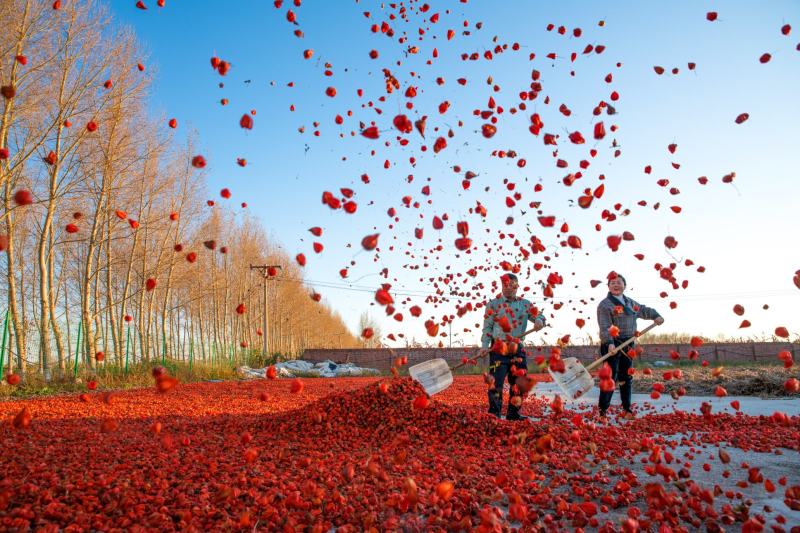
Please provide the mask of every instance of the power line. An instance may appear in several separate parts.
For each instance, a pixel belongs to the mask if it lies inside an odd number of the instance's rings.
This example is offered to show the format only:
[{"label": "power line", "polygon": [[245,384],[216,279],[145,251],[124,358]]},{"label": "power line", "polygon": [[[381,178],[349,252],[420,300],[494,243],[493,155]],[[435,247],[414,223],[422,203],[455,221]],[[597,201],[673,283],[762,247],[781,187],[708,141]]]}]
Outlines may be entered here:
[{"label": "power line", "polygon": [[[763,299],[793,295],[794,291],[776,289],[771,291],[762,291],[715,293],[680,295],[680,300],[698,300],[702,301],[713,300],[723,300],[735,298],[745,299],[758,298]],[[308,284],[325,288],[370,293],[375,293],[375,287],[338,282],[285,277],[287,278],[276,278],[276,281],[284,281]],[[422,297],[431,296],[461,300],[472,300],[475,299],[451,294],[442,294],[414,289],[392,289],[392,293],[403,296]],[[585,299],[586,295],[582,296],[568,294],[556,294],[559,300],[578,300]],[[664,300],[659,296],[645,296],[637,296],[638,300],[653,301]]]},{"label": "power line", "polygon": [[[324,281],[302,279],[300,278],[276,278],[276,281],[284,281],[308,284],[324,288],[346,290],[359,292],[372,293],[376,291],[376,287],[363,286]],[[417,297],[433,296],[438,297],[444,297],[463,300],[469,300],[470,298],[446,294],[439,294],[431,292],[426,292],[419,290],[401,290],[392,289],[392,293],[399,295]]]}]

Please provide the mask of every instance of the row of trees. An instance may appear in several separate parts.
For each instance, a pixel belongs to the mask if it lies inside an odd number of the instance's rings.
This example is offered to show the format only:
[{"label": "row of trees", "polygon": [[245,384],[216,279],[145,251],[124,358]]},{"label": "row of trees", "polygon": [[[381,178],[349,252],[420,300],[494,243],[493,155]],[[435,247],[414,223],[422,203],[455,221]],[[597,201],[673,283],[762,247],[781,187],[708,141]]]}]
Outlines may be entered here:
[{"label": "row of trees", "polygon": [[236,358],[244,348],[259,348],[263,314],[268,311],[269,353],[298,354],[304,347],[325,345],[358,346],[359,342],[331,310],[312,300],[300,282],[268,283],[268,310],[261,304],[263,277],[249,268],[251,264],[282,264],[279,279],[302,278],[283,252],[267,239],[262,227],[244,212],[205,203],[204,174],[190,163],[196,151],[191,139],[180,145],[164,118],[152,118],[147,111],[147,98],[152,78],[133,33],[115,23],[103,5],[93,0],[66,2],[56,8],[51,0],[10,0],[0,3],[2,109],[0,120],[0,194],[4,195],[0,232],[2,300],[8,302],[3,344],[8,346],[7,365],[23,372],[32,364],[43,370],[62,369],[79,360],[92,369],[99,362],[147,361],[156,358],[212,360]]}]

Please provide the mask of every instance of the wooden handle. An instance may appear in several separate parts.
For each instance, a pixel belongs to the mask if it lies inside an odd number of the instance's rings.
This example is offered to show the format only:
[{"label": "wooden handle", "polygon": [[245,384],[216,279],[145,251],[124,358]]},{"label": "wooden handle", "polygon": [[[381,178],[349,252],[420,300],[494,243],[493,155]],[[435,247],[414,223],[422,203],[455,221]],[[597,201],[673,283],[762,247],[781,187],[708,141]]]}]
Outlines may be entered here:
[{"label": "wooden handle", "polygon": [[523,333],[519,338],[522,339],[527,336],[527,335],[536,331],[536,329],[535,327]]},{"label": "wooden handle", "polygon": [[523,334],[518,337],[520,340],[524,338],[529,334],[534,332],[537,331],[536,327],[534,327],[524,332]]},{"label": "wooden handle", "polygon": [[[457,365],[450,367],[451,372],[452,371],[462,367],[469,363],[469,359],[468,358],[467,362],[462,362],[457,364]],[[490,352],[486,351],[488,352],[480,356],[475,357],[476,360],[481,359],[490,353]]]},{"label": "wooden handle", "polygon": [[[536,331],[535,327],[523,333],[519,338],[520,339],[524,338],[527,335]],[[462,362],[450,368],[452,370],[450,371],[455,370],[467,364]],[[488,352],[484,354],[475,358],[477,361],[477,359],[481,359],[490,353],[491,352]]]},{"label": "wooden handle", "polygon": [[616,346],[612,349],[604,356],[586,366],[586,370],[590,371],[596,367],[601,364],[607,359],[615,354],[638,338],[646,333],[658,325],[654,322],[638,334],[632,337],[620,345]]}]

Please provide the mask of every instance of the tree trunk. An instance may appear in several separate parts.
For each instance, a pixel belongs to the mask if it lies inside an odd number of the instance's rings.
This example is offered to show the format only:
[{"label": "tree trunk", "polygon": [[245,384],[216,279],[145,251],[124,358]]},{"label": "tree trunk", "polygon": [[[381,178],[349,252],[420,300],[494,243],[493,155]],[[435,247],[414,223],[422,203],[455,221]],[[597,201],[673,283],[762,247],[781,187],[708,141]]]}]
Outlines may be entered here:
[{"label": "tree trunk", "polygon": [[16,345],[17,357],[17,369],[21,373],[26,372],[25,331],[19,313],[17,302],[17,288],[16,273],[17,269],[15,256],[14,223],[14,213],[10,211],[10,200],[11,194],[9,181],[6,181],[5,204],[6,213],[5,222],[7,237],[7,246],[6,250],[7,262],[8,307]]},{"label": "tree trunk", "polygon": [[111,334],[115,360],[119,361],[121,357],[124,357],[124,348],[117,327],[116,307],[113,300],[112,263],[111,258],[111,218],[109,213],[106,222],[106,264],[106,297],[107,315]]},{"label": "tree trunk", "polygon": [[[65,350],[63,336],[57,319],[55,307],[58,294],[54,287],[60,286],[61,281],[66,279],[63,269],[57,286],[54,282],[55,259],[54,246],[54,236],[51,230],[50,235],[48,266],[49,288],[52,292],[49,296],[50,309],[49,312],[52,328],[56,342],[58,357],[58,369],[63,372],[65,369]],[[66,303],[66,287],[64,288]],[[68,311],[65,305],[65,313]]]},{"label": "tree trunk", "polygon": [[[100,233],[102,221],[102,214],[105,210],[105,202],[110,176],[110,162],[106,159],[101,179],[101,190],[98,195],[98,202],[93,220],[91,229],[87,238],[87,246],[84,275],[81,283],[82,289],[82,311],[81,315],[84,331],[84,359],[90,369],[94,369],[94,355],[97,351],[94,325],[96,301],[92,301],[92,289],[98,278],[94,272],[96,256],[99,252],[98,237]],[[110,138],[114,137],[114,128],[111,129]]]}]

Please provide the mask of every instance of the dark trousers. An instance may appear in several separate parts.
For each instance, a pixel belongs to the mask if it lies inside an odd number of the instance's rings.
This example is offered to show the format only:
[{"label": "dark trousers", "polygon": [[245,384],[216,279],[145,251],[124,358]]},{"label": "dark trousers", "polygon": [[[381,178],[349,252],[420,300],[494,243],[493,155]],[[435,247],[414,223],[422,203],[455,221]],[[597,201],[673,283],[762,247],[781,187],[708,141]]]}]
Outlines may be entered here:
[{"label": "dark trousers", "polygon": [[[632,366],[633,361],[624,352],[633,347],[633,343],[605,361],[611,366],[612,372],[612,378],[619,387],[623,409],[626,411],[631,411],[632,385],[632,376],[627,373]],[[599,403],[599,410],[606,411],[610,405],[613,394],[613,390],[608,392],[600,392]],[[601,344],[601,356],[607,354],[610,348],[610,344]],[[615,346],[620,344],[629,339],[615,339]]]},{"label": "dark trousers", "polygon": [[521,396],[519,391],[515,391],[516,376],[512,373],[512,368],[518,368],[527,369],[526,353],[521,348],[515,356],[505,356],[492,352],[489,361],[489,370],[494,379],[494,386],[488,390],[489,406],[489,413],[499,417],[501,416],[503,401],[503,391],[504,383],[507,378],[510,388],[510,394],[507,415],[507,419],[519,418],[520,414],[519,412],[520,408],[513,405],[511,399],[516,396]]}]

